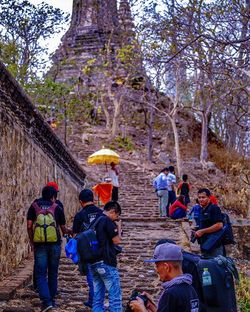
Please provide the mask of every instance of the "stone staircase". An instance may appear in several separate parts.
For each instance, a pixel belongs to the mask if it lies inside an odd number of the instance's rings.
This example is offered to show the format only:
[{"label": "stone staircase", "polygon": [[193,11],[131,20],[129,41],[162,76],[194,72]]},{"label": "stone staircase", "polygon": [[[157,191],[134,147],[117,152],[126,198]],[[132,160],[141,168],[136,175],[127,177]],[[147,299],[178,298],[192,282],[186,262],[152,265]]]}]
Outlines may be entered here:
[{"label": "stone staircase", "polygon": [[[171,221],[159,217],[158,208],[158,202],[154,191],[152,187],[152,178],[150,172],[142,171],[140,167],[131,165],[131,163],[125,161],[120,164],[120,182],[119,201],[122,207],[123,237],[122,242],[123,252],[119,257],[119,270],[121,277],[121,283],[123,295],[123,305],[125,306],[133,289],[144,290],[154,294],[157,299],[160,290],[159,281],[152,264],[144,264],[143,259],[151,257],[155,244],[159,239],[166,238],[174,239],[177,243],[183,246],[188,246],[187,238],[179,222]],[[83,301],[87,299],[87,295],[86,278],[80,276],[76,266],[63,255],[61,259],[59,277],[59,292],[57,300],[58,307],[55,311],[80,312],[89,310],[83,306]],[[7,312],[32,312],[39,311],[40,307],[40,301],[36,293],[27,286],[17,290],[14,299],[0,303],[0,311]],[[81,150],[80,161],[83,165],[88,155],[92,153],[92,150],[84,151]],[[95,168],[95,177],[105,169],[99,167],[97,172]],[[76,150],[74,154],[78,154]]]}]

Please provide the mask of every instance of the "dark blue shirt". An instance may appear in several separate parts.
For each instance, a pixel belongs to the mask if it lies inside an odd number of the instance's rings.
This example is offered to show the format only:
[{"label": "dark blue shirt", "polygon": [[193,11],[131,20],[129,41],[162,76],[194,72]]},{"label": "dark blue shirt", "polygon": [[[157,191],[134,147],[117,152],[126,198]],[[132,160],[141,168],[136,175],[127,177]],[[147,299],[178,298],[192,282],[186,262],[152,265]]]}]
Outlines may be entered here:
[{"label": "dark blue shirt", "polygon": [[117,262],[116,258],[117,254],[117,250],[114,243],[113,243],[112,239],[118,235],[118,231],[117,226],[110,218],[104,215],[103,215],[98,223],[96,227],[96,233],[100,246],[102,250],[102,256],[103,254],[102,260],[107,264],[111,266],[116,267],[117,266]]},{"label": "dark blue shirt", "polygon": [[93,204],[91,204],[86,206],[83,209],[75,215],[73,223],[73,233],[76,234],[80,233],[82,231],[86,230],[89,225],[94,221],[97,216],[101,215],[103,211],[99,208]]},{"label": "dark blue shirt", "polygon": [[199,301],[198,296],[196,292],[192,286],[187,284],[188,283],[182,283],[180,284],[171,286],[170,288],[165,289],[165,290],[161,296],[159,302],[157,310],[157,312],[199,312]]},{"label": "dark blue shirt", "polygon": [[[204,229],[210,227],[219,222],[223,222],[223,216],[221,212],[221,210],[217,205],[210,203],[206,208],[202,208],[200,218],[200,229]],[[204,234],[201,239],[202,243],[206,241],[209,236],[209,234]]]}]

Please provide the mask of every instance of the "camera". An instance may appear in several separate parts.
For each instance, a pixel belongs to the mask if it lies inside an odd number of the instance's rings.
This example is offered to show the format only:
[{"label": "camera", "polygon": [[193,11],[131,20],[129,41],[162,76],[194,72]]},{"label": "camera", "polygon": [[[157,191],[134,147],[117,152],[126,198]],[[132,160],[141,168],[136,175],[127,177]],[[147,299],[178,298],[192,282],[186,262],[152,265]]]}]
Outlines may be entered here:
[{"label": "camera", "polygon": [[138,291],[137,290],[133,290],[126,307],[125,312],[133,312],[130,306],[130,302],[137,299],[137,297],[141,298],[143,301],[145,306],[147,305],[148,301],[149,300],[147,296],[143,295]]},{"label": "camera", "polygon": [[195,235],[195,231],[192,231],[191,233],[190,242],[195,243],[196,239],[197,239]]},{"label": "camera", "polygon": [[192,228],[190,240],[190,242],[195,243],[195,242],[197,239],[196,235],[195,237],[195,233],[198,229],[199,231],[199,226],[194,226],[196,227]]}]

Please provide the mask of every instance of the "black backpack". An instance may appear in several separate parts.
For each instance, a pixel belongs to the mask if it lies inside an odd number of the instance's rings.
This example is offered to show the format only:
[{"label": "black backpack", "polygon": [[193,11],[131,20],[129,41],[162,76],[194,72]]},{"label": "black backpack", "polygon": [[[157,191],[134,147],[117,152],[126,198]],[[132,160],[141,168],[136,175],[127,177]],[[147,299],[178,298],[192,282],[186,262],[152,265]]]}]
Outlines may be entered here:
[{"label": "black backpack", "polygon": [[[182,265],[183,273],[187,273],[192,275],[193,279],[192,285],[196,291],[200,301],[200,312],[237,312],[236,293],[235,295],[234,277],[238,282],[239,276],[237,270],[232,259],[228,257],[219,256],[214,258],[203,258],[202,256],[183,251],[183,261]],[[212,285],[204,287],[202,284],[202,274],[204,268],[207,268],[211,276],[212,281]],[[167,239],[163,239],[156,244],[158,245],[162,243],[175,243],[174,241]]]},{"label": "black backpack", "polygon": [[222,240],[222,245],[235,244],[235,242],[232,227],[231,222],[229,217],[226,213],[222,213],[223,217],[223,224],[225,231]]},{"label": "black backpack", "polygon": [[96,234],[96,227],[99,222],[103,217],[101,216],[95,220],[91,223],[85,231],[83,231],[76,236],[77,242],[77,250],[80,257],[80,261],[83,263],[93,263],[101,260],[102,258],[102,251],[98,240]]},{"label": "black backpack", "polygon": [[[193,277],[193,285],[199,297],[201,305],[201,312],[237,312],[236,293],[235,295],[234,277],[238,279],[238,273],[235,267],[232,259],[228,257],[218,256],[219,257],[205,259],[198,255],[195,255],[187,252],[183,252],[183,272],[191,274]],[[206,286],[202,286],[202,275],[204,268],[207,268],[211,276],[212,281],[212,285]]]},{"label": "black backpack", "polygon": [[220,230],[216,232],[212,233],[210,233],[205,241],[204,242],[201,238],[201,250],[208,252],[215,248],[216,248],[222,245],[235,244],[235,242],[232,227],[229,216],[225,213],[221,213],[223,218],[222,220],[223,224],[223,228]]}]

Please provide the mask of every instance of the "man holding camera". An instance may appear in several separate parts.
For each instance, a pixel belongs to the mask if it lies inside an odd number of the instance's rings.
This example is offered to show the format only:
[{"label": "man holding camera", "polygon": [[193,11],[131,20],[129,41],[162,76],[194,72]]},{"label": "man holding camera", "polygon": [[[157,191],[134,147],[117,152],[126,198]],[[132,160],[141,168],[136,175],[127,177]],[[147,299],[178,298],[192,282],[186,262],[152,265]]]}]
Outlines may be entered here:
[{"label": "man holding camera", "polygon": [[199,239],[199,243],[201,247],[201,251],[204,256],[209,257],[215,257],[220,255],[225,256],[225,249],[222,243],[219,244],[219,246],[214,247],[210,250],[206,250],[203,248],[208,239],[211,238],[211,235],[219,231],[223,228],[223,216],[220,208],[216,205],[212,203],[210,199],[211,193],[207,188],[203,188],[198,191],[198,200],[201,207],[202,207],[201,212],[199,219],[200,219],[199,224],[198,230],[196,230],[194,234],[196,236],[194,237]]},{"label": "man holding camera", "polygon": [[[131,301],[130,306],[133,312],[183,312],[199,312],[199,301],[198,296],[192,285],[192,276],[189,274],[183,274],[182,269],[182,263],[183,257],[181,248],[175,244],[164,243],[156,246],[153,259],[144,261],[147,262],[154,262],[156,266],[156,270],[160,279],[163,283],[163,290],[158,303],[158,308],[150,295],[143,291],[141,298],[139,295],[136,300]],[[147,297],[147,301],[142,297]]]}]

